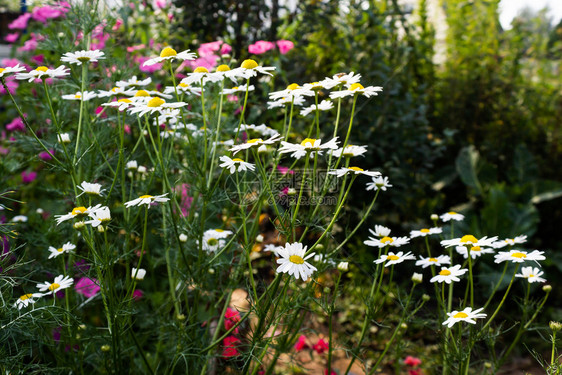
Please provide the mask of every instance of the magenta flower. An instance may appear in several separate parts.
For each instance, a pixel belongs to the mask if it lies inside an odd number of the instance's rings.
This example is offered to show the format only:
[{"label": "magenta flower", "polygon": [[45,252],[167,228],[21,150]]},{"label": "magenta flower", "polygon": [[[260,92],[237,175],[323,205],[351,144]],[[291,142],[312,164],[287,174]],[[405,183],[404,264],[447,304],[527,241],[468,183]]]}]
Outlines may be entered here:
[{"label": "magenta flower", "polygon": [[17,33],[13,33],[7,34],[4,40],[9,43],[14,43],[18,39],[20,34],[16,32]]},{"label": "magenta flower", "polygon": [[37,177],[37,172],[33,171],[30,172],[24,171],[21,172],[22,181],[25,185],[26,184],[33,182]]},{"label": "magenta flower", "polygon": [[278,165],[277,168],[278,171],[283,175],[289,174],[294,175],[294,171],[289,169],[289,167],[286,167]]},{"label": "magenta flower", "polygon": [[15,117],[11,122],[6,125],[6,130],[11,131],[9,132],[14,132],[18,131],[23,132],[25,131],[25,125],[21,118],[19,117]]},{"label": "magenta flower", "polygon": [[276,42],[281,54],[285,55],[287,52],[294,48],[294,43],[288,40],[279,40]]},{"label": "magenta flower", "polygon": [[295,342],[294,349],[298,352],[299,352],[308,347],[307,342],[306,344],[307,337],[304,335],[300,335],[296,343]]},{"label": "magenta flower", "polygon": [[42,7],[34,8],[31,14],[32,18],[37,21],[46,24],[48,19],[53,19],[58,18],[62,16],[68,12],[68,8],[62,6],[52,7],[47,5]]},{"label": "magenta flower", "polygon": [[[15,94],[16,90],[17,89],[19,85],[14,76],[10,76],[5,79],[5,81],[6,85],[11,95]],[[1,84],[0,86],[0,95],[4,95],[7,93],[3,86]]]},{"label": "magenta flower", "polygon": [[138,301],[143,298],[144,294],[143,290],[135,289],[133,293],[133,299],[137,301]]},{"label": "magenta flower", "polygon": [[31,14],[29,13],[25,13],[20,16],[8,25],[8,28],[11,30],[17,29],[22,30],[26,29],[28,23],[31,16]]},{"label": "magenta flower", "polygon": [[148,73],[154,73],[154,72],[162,70],[163,66],[163,63],[158,63],[151,65],[147,66],[143,66],[144,62],[150,59],[149,57],[136,56],[135,59],[136,63],[139,64],[139,68],[141,72]]},{"label": "magenta flower", "polygon": [[257,41],[257,42],[253,44],[248,47],[248,51],[253,54],[258,55],[262,54],[270,50],[275,48],[275,44],[271,42],[267,41]]},{"label": "magenta flower", "polygon": [[0,63],[3,67],[14,67],[18,65],[18,64],[23,65],[24,65],[21,61],[16,58],[4,58],[6,59],[2,59],[2,60]]},{"label": "magenta flower", "polygon": [[76,292],[83,295],[87,298],[90,298],[96,295],[100,290],[99,282],[96,278],[91,279],[87,277],[82,277],[76,282],[75,287]]},{"label": "magenta flower", "polygon": [[31,61],[35,63],[35,64],[40,66],[44,64],[44,55],[42,54],[41,54],[31,57]]},{"label": "magenta flower", "polygon": [[[38,156],[41,160],[45,161],[49,161],[52,160],[52,156],[51,155],[54,155],[55,151],[54,149],[49,149],[49,152],[43,151],[38,154]],[[49,153],[50,151],[50,154]]]},{"label": "magenta flower", "polygon": [[38,41],[44,39],[40,37],[38,38],[35,33],[31,33],[31,38],[26,41],[25,41],[23,46],[18,48],[18,52],[22,52],[24,51],[29,52],[33,51],[37,49],[38,43]]}]

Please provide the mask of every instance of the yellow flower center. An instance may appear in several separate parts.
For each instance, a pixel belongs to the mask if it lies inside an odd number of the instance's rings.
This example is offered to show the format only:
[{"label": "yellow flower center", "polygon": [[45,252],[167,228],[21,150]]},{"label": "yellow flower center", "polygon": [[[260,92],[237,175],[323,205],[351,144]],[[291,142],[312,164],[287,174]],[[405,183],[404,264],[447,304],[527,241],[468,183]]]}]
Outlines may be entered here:
[{"label": "yellow flower center", "polygon": [[359,172],[365,171],[364,170],[358,167],[350,167],[348,168],[354,171]]},{"label": "yellow flower center", "polygon": [[161,51],[160,56],[161,58],[165,58],[175,56],[177,55],[177,52],[172,48],[170,47],[166,47]]},{"label": "yellow flower center", "polygon": [[432,262],[438,262],[438,259],[436,258],[429,258],[429,261]]},{"label": "yellow flower center", "polygon": [[[222,229],[215,229],[216,232],[219,232],[220,233],[225,231]],[[234,159],[232,160],[237,160],[235,159]],[[239,158],[238,160],[240,160]]]},{"label": "yellow flower center", "polygon": [[256,138],[258,139],[250,139],[246,142],[251,144],[259,142],[263,142],[264,141],[260,138]]},{"label": "yellow flower center", "polygon": [[349,89],[350,91],[361,90],[365,88],[359,83],[355,83],[353,84],[349,87]]},{"label": "yellow flower center", "polygon": [[0,68],[0,74],[4,72],[6,70],[4,68]]},{"label": "yellow flower center", "polygon": [[148,92],[144,90],[138,90],[134,96],[137,97],[146,97],[150,96]]},{"label": "yellow flower center", "polygon": [[129,99],[125,98],[121,99],[119,99],[118,102],[125,103],[131,103],[133,102]]},{"label": "yellow flower center", "polygon": [[24,294],[26,295],[22,295],[21,297],[18,298],[23,301],[24,300],[26,300],[32,297],[32,294]]},{"label": "yellow flower center", "polygon": [[525,258],[528,256],[524,253],[520,252],[516,252],[510,255],[513,257],[517,258],[521,258],[519,259],[524,258]]},{"label": "yellow flower center", "polygon": [[119,87],[114,87],[110,90],[115,93],[115,92],[119,91]]},{"label": "yellow flower center", "polygon": [[249,59],[242,61],[241,67],[247,69],[253,69],[257,67],[258,67],[258,63],[255,60]]},{"label": "yellow flower center", "polygon": [[189,84],[184,83],[180,83],[179,86],[183,88],[189,87]]},{"label": "yellow flower center", "polygon": [[45,66],[40,66],[35,69],[36,71],[47,72],[48,68]]},{"label": "yellow flower center", "polygon": [[87,56],[80,56],[82,57],[78,57],[77,60],[81,62],[87,62],[91,60],[91,58]]},{"label": "yellow flower center", "polygon": [[452,317],[456,319],[466,318],[469,316],[465,313],[463,312],[459,312]]},{"label": "yellow flower center", "polygon": [[451,272],[449,270],[445,269],[443,271],[442,269],[439,273],[439,275],[446,276],[452,275],[451,274]]},{"label": "yellow flower center", "polygon": [[227,66],[229,65],[221,64],[223,65],[219,65],[216,69],[217,72],[224,72],[232,70]]},{"label": "yellow flower center", "polygon": [[231,160],[234,162],[243,162],[243,160],[239,158],[235,158]]},{"label": "yellow flower center", "polygon": [[302,264],[304,263],[304,259],[300,256],[296,255],[292,255],[289,257],[289,261],[295,264]]},{"label": "yellow flower center", "polygon": [[56,250],[60,253],[64,251],[64,249],[62,248],[60,248]]},{"label": "yellow flower center", "polygon": [[391,238],[387,236],[386,236],[384,237],[379,241],[382,243],[389,243],[389,244],[395,241]]},{"label": "yellow flower center", "polygon": [[388,257],[387,255],[387,260],[395,261],[396,260],[401,259],[398,256],[394,255],[389,255]]},{"label": "yellow flower center", "polygon": [[527,277],[532,278],[530,277],[535,277],[535,275],[531,274]]},{"label": "yellow flower center", "polygon": [[218,244],[218,240],[214,238],[211,238],[207,240],[207,244],[210,246],[216,246]]},{"label": "yellow flower center", "polygon": [[312,147],[315,144],[316,140],[317,139],[307,138],[306,138],[301,142],[301,146],[306,147],[308,142]]},{"label": "yellow flower center", "polygon": [[72,210],[71,214],[74,216],[78,215],[83,214],[85,213],[87,209],[85,207],[81,206],[80,207],[76,207]]},{"label": "yellow flower center", "polygon": [[462,243],[468,243],[466,242],[474,243],[478,242],[478,239],[472,235],[466,235],[462,237],[460,241]]},{"label": "yellow flower center", "polygon": [[204,67],[200,67],[202,66],[195,68],[194,73],[209,73],[208,69]]},{"label": "yellow flower center", "polygon": [[60,284],[56,283],[52,283],[48,288],[48,290],[53,291],[59,288],[60,288]]},{"label": "yellow flower center", "polygon": [[240,87],[236,86],[231,89],[235,90],[238,90],[239,88]]},{"label": "yellow flower center", "polygon": [[419,231],[422,233],[430,233],[430,230],[426,228],[422,229]]},{"label": "yellow flower center", "polygon": [[457,215],[457,213],[453,211],[448,212],[449,215]]},{"label": "yellow flower center", "polygon": [[152,198],[152,196],[150,195],[143,195],[138,198],[144,199],[148,198]]},{"label": "yellow flower center", "polygon": [[159,107],[165,103],[165,100],[162,99],[157,97],[155,97],[151,99],[147,104],[148,107]]},{"label": "yellow flower center", "polygon": [[299,84],[293,83],[287,86],[288,91],[289,90],[294,90],[298,88],[300,86],[298,85]]},{"label": "yellow flower center", "polygon": [[81,97],[81,95],[79,94],[75,94],[75,96],[73,96],[77,99],[80,99]]},{"label": "yellow flower center", "polygon": [[478,252],[481,251],[481,247],[479,246],[473,246],[475,247],[471,247],[470,251],[474,251]]}]

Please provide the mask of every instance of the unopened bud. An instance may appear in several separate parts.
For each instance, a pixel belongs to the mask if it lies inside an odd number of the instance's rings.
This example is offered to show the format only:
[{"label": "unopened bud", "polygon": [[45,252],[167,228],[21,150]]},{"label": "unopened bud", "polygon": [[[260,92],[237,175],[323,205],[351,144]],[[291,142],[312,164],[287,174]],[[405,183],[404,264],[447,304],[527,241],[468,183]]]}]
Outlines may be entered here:
[{"label": "unopened bud", "polygon": [[292,188],[289,188],[287,192],[287,193],[289,196],[293,196],[297,194],[297,193],[296,189]]},{"label": "unopened bud", "polygon": [[85,224],[84,222],[80,221],[75,223],[74,223],[73,227],[77,230],[80,230],[84,228]]},{"label": "unopened bud", "polygon": [[176,319],[180,321],[182,321],[186,319],[186,316],[183,314],[178,314],[177,316],[176,314]]},{"label": "unopened bud", "polygon": [[439,217],[437,214],[432,214],[430,217],[432,221],[437,221]]},{"label": "unopened bud", "polygon": [[256,242],[260,243],[264,241],[264,236],[260,234],[257,236],[256,237]]},{"label": "unopened bud", "polygon": [[423,294],[422,296],[422,300],[426,302],[430,300],[430,296],[426,294]]},{"label": "unopened bud", "polygon": [[556,332],[561,330],[562,328],[562,323],[553,321],[550,321],[549,326],[552,331]]},{"label": "unopened bud", "polygon": [[414,272],[411,279],[415,284],[421,283],[423,279],[423,274],[417,273]]},{"label": "unopened bud", "polygon": [[186,235],[182,233],[182,234],[179,235],[179,241],[181,242],[185,242],[183,243],[187,242],[188,238],[187,235]]},{"label": "unopened bud", "polygon": [[544,285],[542,288],[544,292],[548,293],[549,292],[552,290],[552,286],[550,285]]},{"label": "unopened bud", "polygon": [[337,269],[344,272],[347,271],[348,271],[348,267],[349,263],[347,262],[341,262],[337,265]]},{"label": "unopened bud", "polygon": [[102,233],[105,232],[105,229],[103,225],[99,225],[97,228],[98,232]]},{"label": "unopened bud", "polygon": [[111,350],[109,349],[111,349],[109,345],[106,344],[101,346],[101,350],[104,352],[107,352]]}]

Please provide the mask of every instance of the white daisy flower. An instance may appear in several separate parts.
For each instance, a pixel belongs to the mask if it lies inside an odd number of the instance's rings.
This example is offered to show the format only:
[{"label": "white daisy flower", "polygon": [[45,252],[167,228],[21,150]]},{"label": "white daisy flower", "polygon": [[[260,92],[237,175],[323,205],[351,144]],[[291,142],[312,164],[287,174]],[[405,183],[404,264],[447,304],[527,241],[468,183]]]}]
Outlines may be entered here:
[{"label": "white daisy flower", "polygon": [[343,272],[344,272],[348,271],[349,267],[349,262],[347,262],[341,261],[343,262],[339,262],[337,266],[337,269]]},{"label": "white daisy flower", "polygon": [[73,208],[73,210],[69,213],[65,215],[55,215],[57,223],[57,225],[61,223],[62,222],[76,218],[79,218],[87,216],[101,207],[101,204],[95,205],[97,206],[87,208],[82,206]]},{"label": "white daisy flower", "polygon": [[378,259],[373,262],[377,264],[385,262],[385,267],[396,264],[401,263],[406,260],[414,260],[416,259],[414,255],[413,256],[411,252],[409,252],[405,254],[401,251],[395,254],[394,252],[389,252],[388,255],[383,255]]},{"label": "white daisy flower", "polygon": [[380,175],[380,172],[376,171],[366,171],[358,167],[344,167],[334,170],[328,171],[328,174],[332,175],[336,175],[338,178],[348,174],[358,175],[361,174],[373,177]]},{"label": "white daisy flower", "polygon": [[59,275],[54,279],[53,283],[45,282],[41,284],[37,284],[37,288],[42,292],[48,292],[43,295],[54,294],[59,291],[66,288],[70,287],[73,283],[73,279],[69,276]]},{"label": "white daisy flower", "polygon": [[166,86],[164,90],[165,95],[166,94],[175,94],[176,90],[180,93],[185,94],[194,94],[200,96],[201,94],[202,89],[199,87],[195,87],[188,84],[184,82],[180,82],[175,88],[172,86]]},{"label": "white daisy flower", "polygon": [[359,83],[355,83],[350,85],[348,89],[339,91],[334,91],[330,93],[330,99],[343,98],[349,96],[359,95],[363,95],[369,98],[376,95],[384,89],[378,86],[372,86],[364,87]]},{"label": "white daisy flower", "polygon": [[62,133],[57,135],[57,139],[59,143],[70,143],[70,134],[68,133]]},{"label": "white daisy flower", "polygon": [[24,223],[28,221],[28,217],[24,215],[15,215],[11,220],[11,222],[16,223],[21,222],[19,223]]},{"label": "white daisy flower", "polygon": [[444,264],[450,264],[450,257],[447,255],[441,255],[437,257],[431,257],[423,258],[425,257],[420,257],[420,259],[416,261],[415,265],[417,266],[421,266],[422,268],[426,268],[430,266],[441,266]]},{"label": "white daisy flower", "polygon": [[297,243],[286,243],[285,246],[278,249],[278,253],[280,257],[276,262],[281,265],[276,270],[276,272],[288,273],[298,279],[307,280],[317,268],[305,261],[316,254],[312,253],[305,257],[307,246],[303,246],[301,243],[295,242]]},{"label": "white daisy flower", "polygon": [[92,91],[84,91],[83,94],[81,92],[77,92],[74,94],[62,95],[61,98],[65,100],[89,101],[90,100],[97,97],[97,93],[96,93]]},{"label": "white daisy flower", "polygon": [[387,246],[395,247],[399,247],[403,245],[408,244],[410,240],[408,237],[391,237],[385,236],[379,239],[371,237],[369,237],[369,240],[364,241],[364,245],[365,244],[369,246],[377,247],[381,248]]},{"label": "white daisy flower", "polygon": [[196,54],[188,50],[178,53],[174,49],[170,47],[165,47],[161,52],[159,57],[153,58],[148,60],[144,62],[143,66],[149,66],[163,61],[167,61],[182,60],[182,61],[189,60],[193,60],[196,58]]},{"label": "white daisy flower", "polygon": [[98,90],[97,95],[100,98],[109,97],[119,95],[124,95],[131,96],[135,94],[137,90],[128,90],[124,87],[121,87],[117,86],[112,88],[112,89],[107,91],[103,90]]},{"label": "white daisy flower", "polygon": [[424,228],[420,230],[414,230],[410,232],[410,237],[413,238],[419,237],[423,237],[434,234],[438,234],[442,233],[442,229],[437,227],[432,227],[434,228]]},{"label": "white daisy flower", "polygon": [[[240,79],[244,78],[244,74],[243,70],[239,68],[237,69],[231,69],[228,65],[224,64],[222,64],[216,67],[214,74],[222,78],[220,79],[223,80],[228,77],[231,81],[235,83]],[[245,85],[244,87],[244,92],[245,90]],[[252,86],[250,86],[250,90]]]},{"label": "white daisy flower", "polygon": [[224,95],[231,95],[239,93],[244,93],[247,91],[246,90],[250,92],[255,90],[255,86],[250,84],[249,88],[247,85],[241,85],[239,86],[235,86],[231,88],[224,88],[221,94]]},{"label": "white daisy flower", "polygon": [[162,113],[162,111],[167,109],[174,108],[179,108],[187,105],[187,103],[183,102],[166,103],[165,100],[158,97],[152,97],[146,104],[142,103],[136,103],[128,109],[130,114],[138,114],[138,117],[148,113],[152,114],[157,112]]},{"label": "white daisy flower", "polygon": [[223,239],[233,234],[233,232],[229,230],[219,229],[210,229],[206,231],[205,230],[204,235],[206,235],[211,236],[218,239]]},{"label": "white daisy flower", "polygon": [[495,263],[500,263],[506,261],[511,261],[514,263],[522,263],[526,261],[533,261],[537,262],[546,259],[543,251],[534,250],[529,253],[525,251],[521,250],[511,250],[508,252],[500,252],[495,255]]},{"label": "white daisy flower", "polygon": [[314,104],[308,107],[304,108],[300,111],[300,115],[302,116],[306,116],[313,112],[320,111],[326,111],[330,110],[334,108],[333,102],[329,100],[322,100],[322,102],[318,104],[318,106],[315,105],[317,104]]},{"label": "white daisy flower", "polygon": [[302,96],[314,96],[315,92],[309,89],[302,87],[295,83],[288,85],[286,89],[269,93],[269,99],[275,100],[287,97],[291,97],[292,98]]},{"label": "white daisy flower", "polygon": [[248,170],[255,171],[255,167],[252,163],[245,162],[241,159],[237,158],[232,159],[227,156],[222,156],[219,158],[222,163],[223,164],[219,164],[220,167],[229,169],[230,173],[233,174],[237,171],[239,172]]},{"label": "white daisy flower", "polygon": [[304,105],[305,101],[304,97],[298,96],[296,97],[287,97],[281,98],[275,101],[268,101],[267,103],[267,107],[268,109],[284,107],[289,105],[300,106]]},{"label": "white daisy flower", "polygon": [[105,206],[103,206],[89,214],[89,215],[92,220],[86,221],[85,224],[88,224],[95,228],[102,224],[104,225],[111,221],[111,213],[109,207]]},{"label": "white daisy flower", "polygon": [[254,131],[262,135],[263,136],[270,137],[274,136],[279,135],[279,132],[263,124],[257,126],[253,124],[241,124],[240,126],[240,130],[248,132],[249,131]]},{"label": "white daisy flower", "polygon": [[353,72],[349,73],[341,73],[335,74],[332,78],[328,78],[328,77],[318,83],[324,88],[329,89],[341,85],[345,85],[349,86],[359,82],[361,78],[361,74],[356,74]]},{"label": "white daisy flower", "polygon": [[136,160],[131,160],[126,163],[126,168],[130,170],[136,170],[138,168],[138,164]]},{"label": "white daisy flower", "polygon": [[13,306],[16,307],[21,310],[22,308],[26,307],[30,304],[31,304],[35,303],[37,298],[39,298],[43,296],[43,294],[39,293],[28,293],[30,294],[25,294],[21,296],[18,298]]},{"label": "white daisy flower", "polygon": [[441,245],[445,247],[458,246],[468,246],[468,245],[484,247],[491,247],[493,243],[497,241],[497,236],[489,238],[486,236],[478,239],[472,235],[464,235],[463,237],[454,239],[446,240],[441,241]]},{"label": "white daisy flower", "polygon": [[5,68],[0,67],[0,78],[3,78],[4,76],[8,76],[9,74],[23,72],[21,71],[25,71],[25,68],[19,65],[19,62],[16,66],[12,67],[3,67]]},{"label": "white daisy flower", "polygon": [[213,230],[208,230],[203,233],[202,242],[202,250],[209,252],[215,252],[220,249],[224,247],[226,244],[225,238],[229,236],[233,232],[219,229],[211,229]]},{"label": "white daisy flower", "polygon": [[125,98],[121,98],[121,99],[107,103],[103,103],[102,106],[107,106],[111,107],[116,108],[121,112],[121,111],[125,110],[134,105],[133,101],[131,99]]},{"label": "white daisy flower", "polygon": [[166,94],[158,91],[152,90],[148,90],[141,89],[137,90],[131,90],[124,93],[132,95],[130,99],[136,103],[146,103],[154,97],[160,97],[166,99],[172,99],[173,95]]},{"label": "white daisy flower", "polygon": [[197,83],[201,85],[205,85],[206,83],[211,82],[211,83],[220,81],[224,78],[222,75],[218,75],[213,73],[210,73],[208,69],[204,67],[196,67],[192,73],[188,73],[186,78],[181,79],[181,83],[191,85]]},{"label": "white daisy flower", "polygon": [[377,191],[378,190],[386,191],[388,187],[394,186],[390,184],[389,181],[388,177],[380,175],[372,178],[372,182],[367,183],[366,186],[366,190],[368,191],[373,190]]},{"label": "white daisy flower", "polygon": [[280,134],[275,136],[273,136],[266,140],[264,140],[260,138],[247,140],[244,144],[237,145],[229,149],[229,151],[232,151],[234,155],[240,151],[248,149],[254,147],[260,147],[264,145],[270,145],[274,143],[279,141],[281,138]]},{"label": "white daisy flower", "polygon": [[71,64],[75,64],[80,65],[92,62],[96,62],[101,59],[105,59],[104,52],[98,50],[94,50],[90,51],[82,50],[83,51],[71,52],[64,53],[60,60],[63,62],[67,62]]},{"label": "white daisy flower", "polygon": [[495,242],[492,246],[495,248],[502,248],[506,246],[513,246],[516,244],[521,244],[527,242],[527,236],[525,235],[521,235],[514,238],[507,238],[507,239]]},{"label": "white daisy flower", "polygon": [[440,283],[444,282],[448,284],[452,282],[457,282],[461,280],[457,277],[462,275],[468,271],[468,269],[461,269],[461,265],[456,265],[451,267],[443,267],[439,273],[439,274],[430,279],[430,282],[438,282]]},{"label": "white daisy flower", "polygon": [[544,273],[543,271],[536,267],[523,267],[521,268],[521,272],[520,274],[516,274],[515,277],[526,278],[529,283],[539,282],[543,283],[547,280],[541,277]]},{"label": "white daisy flower", "polygon": [[131,270],[131,278],[132,278],[138,281],[142,281],[146,275],[146,270],[142,268],[136,268],[132,267]]},{"label": "white daisy flower", "polygon": [[441,324],[449,326],[447,328],[451,328],[455,323],[463,321],[472,324],[476,324],[475,318],[476,319],[484,318],[488,315],[480,312],[484,309],[480,308],[473,311],[471,307],[468,307],[463,310],[459,312],[455,310],[446,314],[450,317],[444,322]]},{"label": "white daisy flower", "polygon": [[69,242],[66,242],[62,247],[57,249],[57,248],[50,246],[48,249],[50,253],[49,257],[47,258],[49,259],[57,257],[57,256],[65,253],[69,253],[77,247],[73,244]]},{"label": "white daisy flower", "polygon": [[386,237],[390,235],[391,231],[391,229],[383,226],[381,225],[375,225],[375,230],[369,229],[369,232],[375,236],[378,237]]},{"label": "white daisy flower", "polygon": [[334,156],[339,158],[342,154],[343,152],[343,157],[349,158],[352,157],[359,156],[363,156],[363,154],[367,152],[367,146],[362,146],[348,145],[344,148],[339,148],[336,150],[330,151],[333,155]]},{"label": "white daisy flower", "polygon": [[440,219],[445,222],[452,220],[456,221],[460,221],[464,220],[464,215],[458,213],[453,211],[449,211],[451,212],[448,212],[439,216]]},{"label": "white daisy flower", "polygon": [[116,86],[119,87],[123,88],[132,87],[143,87],[148,85],[152,83],[152,79],[149,77],[143,80],[139,80],[138,81],[137,76],[132,76],[129,80],[121,81],[116,82]]},{"label": "white daisy flower", "polygon": [[36,79],[59,78],[66,76],[70,74],[70,70],[66,67],[62,65],[55,69],[50,69],[44,66],[40,66],[35,69],[25,73],[16,73],[16,79],[21,80],[28,80],[28,82],[32,82]]},{"label": "white daisy flower", "polygon": [[[471,259],[475,259],[483,254],[485,254],[494,253],[494,249],[477,246],[471,246],[470,249]],[[467,246],[456,246],[456,251],[466,259],[468,258],[468,251]]]},{"label": "white daisy flower", "polygon": [[267,67],[259,66],[257,62],[251,59],[248,59],[243,61],[237,73],[241,74],[244,79],[248,79],[249,78],[254,77],[259,73],[271,76],[273,75],[268,72],[275,70],[275,67]]},{"label": "white daisy flower", "polygon": [[85,181],[83,181],[80,185],[76,186],[83,192],[77,196],[80,196],[85,193],[88,195],[99,196],[101,196],[102,191],[106,190],[105,189],[101,189],[102,185],[97,183],[89,183]]},{"label": "white daisy flower", "polygon": [[132,207],[133,206],[140,206],[144,204],[146,204],[149,209],[151,205],[154,202],[166,202],[170,200],[169,198],[166,198],[167,192],[166,194],[154,196],[150,195],[143,195],[138,198],[131,201],[125,202],[124,205],[128,208]]},{"label": "white daisy flower", "polygon": [[417,273],[414,272],[411,278],[412,282],[417,283],[421,283],[423,280],[423,274]]},{"label": "white daisy flower", "polygon": [[309,153],[312,157],[312,152],[318,152],[321,156],[321,150],[327,150],[329,149],[334,150],[338,148],[338,136],[326,143],[322,144],[322,140],[318,139],[307,138],[303,140],[300,144],[293,144],[283,141],[281,143],[282,145],[279,149],[279,153],[291,153],[291,156],[299,159]]},{"label": "white daisy flower", "polygon": [[269,252],[273,252],[275,256],[279,257],[279,250],[284,248],[283,246],[279,246],[272,244],[266,244],[263,249],[263,251]]}]

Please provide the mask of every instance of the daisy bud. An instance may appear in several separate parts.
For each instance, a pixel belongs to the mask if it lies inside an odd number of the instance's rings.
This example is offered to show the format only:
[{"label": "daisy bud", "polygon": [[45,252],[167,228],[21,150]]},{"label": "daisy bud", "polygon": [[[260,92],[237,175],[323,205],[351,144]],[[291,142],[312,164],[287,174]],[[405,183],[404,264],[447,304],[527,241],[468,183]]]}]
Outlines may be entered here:
[{"label": "daisy bud", "polygon": [[262,145],[258,147],[258,154],[263,154],[268,152],[268,149],[266,145]]},{"label": "daisy bud", "polygon": [[137,168],[138,173],[144,174],[147,173],[147,168],[144,166],[138,166],[138,170]]},{"label": "daisy bud", "polygon": [[138,269],[133,267],[131,270],[131,277],[139,281],[143,280],[146,274],[146,270],[141,268]]},{"label": "daisy bud", "polygon": [[264,239],[263,235],[259,234],[260,235],[256,236],[256,242],[260,243],[264,241]]},{"label": "daisy bud", "polygon": [[407,324],[403,322],[400,326],[400,329],[406,330],[408,327],[408,325]]},{"label": "daisy bud", "polygon": [[132,179],[133,177],[133,173],[132,172],[128,172],[127,175],[128,177]]},{"label": "daisy bud", "polygon": [[436,214],[432,214],[430,218],[431,218],[432,221],[437,221],[439,218],[440,217]]},{"label": "daisy bud", "polygon": [[179,241],[184,243],[187,242],[188,239],[187,235],[186,235],[182,233],[182,234],[179,235]]},{"label": "daisy bud", "polygon": [[101,350],[104,352],[106,352],[110,351],[110,346],[106,344],[101,346]]},{"label": "daisy bud", "polygon": [[297,193],[296,189],[292,188],[289,188],[287,192],[287,193],[289,196],[293,196],[297,194]]},{"label": "daisy bud", "polygon": [[337,269],[343,272],[348,271],[348,262],[341,262],[337,265]]},{"label": "daisy bud", "polygon": [[182,321],[186,319],[186,316],[183,314],[178,314],[177,316],[176,314],[176,319],[180,321]]},{"label": "daisy bud", "polygon": [[562,323],[553,321],[550,321],[549,326],[552,331],[556,332],[561,330],[562,328]]},{"label": "daisy bud", "polygon": [[40,215],[44,213],[44,210],[42,208],[38,208],[36,211],[36,213]]},{"label": "daisy bud", "polygon": [[56,35],[60,38],[62,38],[66,35],[62,32],[60,32]]},{"label": "daisy bud", "polygon": [[415,284],[421,283],[423,279],[423,274],[416,273],[414,272],[411,279]]},{"label": "daisy bud", "polygon": [[544,292],[548,293],[552,290],[552,286],[550,285],[544,285],[546,286],[542,286],[544,287],[542,288]]},{"label": "daisy bud", "polygon": [[62,133],[57,136],[57,138],[59,143],[63,143],[65,144],[70,143],[70,137],[69,133]]},{"label": "daisy bud", "polygon": [[316,247],[316,248],[318,251],[322,251],[324,248],[323,244],[318,244]]},{"label": "daisy bud", "polygon": [[103,225],[99,225],[97,228],[98,232],[101,233],[105,232],[104,226]]},{"label": "daisy bud", "polygon": [[208,273],[210,274],[214,274],[215,272],[214,268],[209,268]]},{"label": "daisy bud", "polygon": [[84,324],[82,324],[77,327],[81,330],[85,330],[86,329],[86,325]]},{"label": "daisy bud", "polygon": [[484,365],[485,368],[492,368],[492,364],[489,362],[485,362]]},{"label": "daisy bud", "polygon": [[424,294],[422,295],[422,299],[425,303],[426,302],[430,300],[430,296],[426,294]]},{"label": "daisy bud", "polygon": [[83,229],[85,225],[84,222],[80,221],[79,221],[75,223],[74,223],[73,227],[77,230],[81,230]]}]

